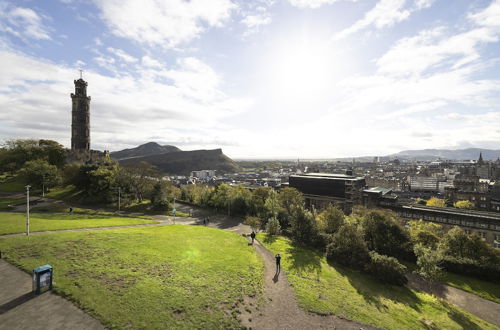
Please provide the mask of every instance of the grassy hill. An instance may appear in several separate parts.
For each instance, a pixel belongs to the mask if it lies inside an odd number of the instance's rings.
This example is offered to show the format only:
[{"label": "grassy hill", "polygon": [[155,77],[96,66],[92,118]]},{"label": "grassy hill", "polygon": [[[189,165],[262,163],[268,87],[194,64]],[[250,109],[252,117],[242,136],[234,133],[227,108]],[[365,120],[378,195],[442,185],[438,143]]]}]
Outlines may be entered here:
[{"label": "grassy hill", "polygon": [[137,163],[143,161],[155,166],[159,168],[162,172],[170,174],[178,174],[187,175],[193,170],[214,169],[223,172],[234,172],[239,170],[238,164],[222,153],[222,149],[215,149],[213,150],[202,150],[186,151],[172,152],[164,154],[160,154],[138,157],[129,158],[120,160],[120,165],[127,165]]},{"label": "grassy hill", "polygon": [[157,329],[163,328],[188,329],[230,329],[241,328],[237,317],[245,308],[243,301],[250,297],[257,303],[262,295],[263,262],[245,238],[227,231],[197,226],[172,225],[172,226],[52,234],[31,236],[28,241],[25,236],[0,239],[0,248],[7,260],[30,272],[34,267],[48,263],[54,267],[54,280],[55,290],[98,319],[109,328]]},{"label": "grassy hill", "polygon": [[111,152],[110,156],[115,159],[122,159],[126,158],[147,156],[151,155],[162,154],[172,152],[181,151],[180,149],[174,146],[168,145],[162,146],[157,143],[153,142],[147,143],[134,148],[126,149],[119,151]]},{"label": "grassy hill", "polygon": [[323,254],[313,250],[294,245],[290,240],[283,238],[269,238],[263,234],[259,234],[259,240],[273,253],[280,253],[282,257],[282,265],[295,292],[300,306],[309,311],[321,314],[332,314],[386,329],[498,329],[495,326],[451,304],[424,293],[419,292],[403,287],[384,284],[365,274],[337,265],[333,265],[327,262]]}]

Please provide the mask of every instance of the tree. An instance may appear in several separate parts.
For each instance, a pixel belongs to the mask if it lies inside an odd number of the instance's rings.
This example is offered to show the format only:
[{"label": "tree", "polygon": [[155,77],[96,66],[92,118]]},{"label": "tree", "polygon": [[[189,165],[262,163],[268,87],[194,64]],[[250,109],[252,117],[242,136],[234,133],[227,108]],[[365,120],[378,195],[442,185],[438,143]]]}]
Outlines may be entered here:
[{"label": "tree", "polygon": [[4,170],[8,169],[13,170],[21,169],[26,162],[41,159],[46,160],[50,165],[54,165],[58,168],[62,168],[66,161],[67,150],[62,145],[55,141],[49,140],[19,139],[10,140],[5,143],[6,149],[1,153],[0,162],[0,168]]},{"label": "tree", "polygon": [[264,210],[265,218],[267,219],[273,217],[277,217],[280,209],[280,205],[278,193],[276,191],[272,190],[268,193],[268,196],[265,201],[264,206]]},{"label": "tree", "polygon": [[440,279],[444,275],[443,270],[440,264],[442,262],[443,258],[442,252],[438,249],[434,249],[430,247],[427,247],[421,244],[416,244],[414,247],[414,252],[417,257],[417,264],[418,268],[416,272],[420,275],[426,279],[431,283]]},{"label": "tree", "polygon": [[40,159],[25,162],[24,167],[21,169],[20,174],[26,184],[28,184],[35,188],[41,188],[43,187],[48,188],[53,187],[57,185],[61,182],[61,177],[57,168],[55,165],[50,165],[47,161]]},{"label": "tree", "polygon": [[159,210],[166,211],[172,208],[171,207],[169,200],[169,196],[167,194],[166,184],[161,181],[157,181],[159,182],[155,183],[151,194],[151,205],[152,203],[154,209]]},{"label": "tree", "polygon": [[258,217],[248,216],[245,219],[244,224],[250,226],[254,232],[258,232],[258,231],[261,227],[261,221]]},{"label": "tree", "polygon": [[328,234],[333,234],[338,231],[339,228],[344,224],[345,220],[345,216],[343,212],[339,209],[331,205],[329,205],[324,211],[319,214],[317,218],[319,230]]},{"label": "tree", "polygon": [[410,240],[408,235],[402,226],[393,218],[390,215],[380,211],[370,211],[364,218],[361,224],[368,249],[388,256],[397,257],[402,257],[407,256],[410,246]]},{"label": "tree", "polygon": [[250,191],[242,185],[238,185],[230,188],[229,192],[230,204],[230,212],[236,214],[242,214],[242,215],[250,213],[251,207],[252,195]]},{"label": "tree", "polygon": [[327,246],[327,250],[326,254],[329,261],[353,267],[359,269],[363,269],[364,265],[370,261],[369,251],[363,238],[362,232],[353,224],[346,223],[340,227],[338,231],[333,235],[331,243]]},{"label": "tree", "polygon": [[440,199],[435,197],[431,197],[426,203],[426,206],[439,207],[445,207],[445,201],[444,199]]},{"label": "tree", "polygon": [[265,218],[267,216],[266,211],[264,207],[265,202],[269,195],[271,191],[275,191],[272,188],[268,187],[259,187],[252,191],[252,200],[251,204],[252,210],[252,214],[257,216],[261,218]]},{"label": "tree", "polygon": [[285,229],[290,226],[292,221],[293,215],[293,209],[299,207],[304,207],[304,198],[302,194],[297,189],[288,187],[281,190],[279,194],[279,200],[282,211],[281,214],[280,219],[282,229]]},{"label": "tree", "polygon": [[270,235],[276,235],[280,234],[281,230],[281,227],[279,222],[277,218],[273,217],[268,220],[266,227],[266,232]]},{"label": "tree", "polygon": [[459,226],[455,226],[447,232],[443,237],[440,243],[440,247],[445,255],[446,255],[458,258],[470,257],[470,254],[468,250],[469,246],[469,237]]},{"label": "tree", "polygon": [[135,197],[138,202],[142,202],[146,196],[150,194],[156,181],[159,179],[160,175],[158,169],[154,166],[146,162],[142,161],[141,162],[128,165],[124,167],[123,175],[128,175],[128,183]]},{"label": "tree", "polygon": [[474,209],[474,204],[471,202],[467,200],[461,200],[456,202],[452,205],[456,208],[463,209]]},{"label": "tree", "polygon": [[436,249],[441,238],[443,234],[442,231],[442,226],[431,222],[427,222],[422,220],[416,221],[408,221],[408,231],[413,245],[420,244],[426,247],[430,247]]},{"label": "tree", "polygon": [[222,210],[228,210],[228,214],[230,212],[229,207],[230,207],[231,199],[231,191],[230,193],[231,188],[229,185],[225,184],[221,184],[216,187],[214,192],[211,197],[211,202],[210,200],[211,205],[217,209]]},{"label": "tree", "polygon": [[297,242],[308,245],[312,245],[315,243],[318,236],[318,229],[313,214],[302,206],[295,205],[291,209],[292,214],[291,221],[290,232],[293,239]]}]

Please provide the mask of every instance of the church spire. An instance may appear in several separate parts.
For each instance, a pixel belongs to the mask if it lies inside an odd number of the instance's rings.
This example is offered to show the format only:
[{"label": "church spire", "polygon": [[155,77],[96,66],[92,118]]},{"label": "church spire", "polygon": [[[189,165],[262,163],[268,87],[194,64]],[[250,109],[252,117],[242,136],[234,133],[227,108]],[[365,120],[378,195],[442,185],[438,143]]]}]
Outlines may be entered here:
[{"label": "church spire", "polygon": [[478,158],[478,163],[479,165],[483,165],[484,163],[482,155],[482,152],[480,152],[479,159]]}]

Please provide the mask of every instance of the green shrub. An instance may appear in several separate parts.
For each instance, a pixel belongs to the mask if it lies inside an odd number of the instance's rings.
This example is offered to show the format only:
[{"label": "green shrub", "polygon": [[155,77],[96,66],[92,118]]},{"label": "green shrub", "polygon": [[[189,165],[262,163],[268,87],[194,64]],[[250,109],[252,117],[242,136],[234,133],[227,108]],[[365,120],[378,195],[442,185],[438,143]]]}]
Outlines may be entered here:
[{"label": "green shrub", "polygon": [[281,229],[281,227],[277,218],[275,217],[271,217],[267,223],[266,228],[266,232],[270,235],[277,235],[280,233]]},{"label": "green shrub", "polygon": [[344,224],[332,237],[332,242],[327,247],[326,256],[329,261],[353,267],[353,268],[362,269],[365,264],[369,262],[370,258],[368,249],[361,233],[356,226],[349,224]]},{"label": "green shrub", "polygon": [[407,279],[405,275],[406,267],[400,263],[399,263],[397,259],[383,255],[381,255],[373,251],[370,251],[370,262],[365,265],[365,271],[370,274],[376,278],[380,281],[390,284],[397,285],[401,286],[407,284]]}]

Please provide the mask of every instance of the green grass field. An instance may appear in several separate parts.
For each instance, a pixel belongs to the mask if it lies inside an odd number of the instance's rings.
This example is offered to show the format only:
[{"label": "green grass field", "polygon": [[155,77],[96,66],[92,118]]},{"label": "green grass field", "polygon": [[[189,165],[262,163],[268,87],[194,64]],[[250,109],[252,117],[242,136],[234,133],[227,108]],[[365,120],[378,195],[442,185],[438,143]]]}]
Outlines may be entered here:
[{"label": "green grass field", "polygon": [[369,276],[347,268],[329,264],[323,254],[312,250],[295,246],[286,238],[270,238],[260,233],[258,239],[273,253],[280,253],[282,257],[282,265],[290,282],[294,289],[300,306],[309,311],[322,314],[333,314],[382,328],[393,329],[496,329],[496,327],[452,305],[426,294],[405,288],[383,284]]},{"label": "green grass field", "polygon": [[39,235],[27,237],[13,237],[0,239],[0,248],[8,261],[29,272],[35,267],[48,263],[54,267],[55,290],[98,319],[107,327],[114,328],[156,329],[161,328],[210,329],[239,328],[238,315],[244,308],[241,303],[246,296],[254,297],[256,301],[261,301],[262,293],[263,262],[245,238],[227,231],[197,226],[172,225],[159,227],[123,229],[89,232],[60,233],[56,235]]},{"label": "green grass field", "polygon": [[500,304],[500,283],[495,283],[460,275],[453,273],[447,273],[442,281],[444,283],[462,290],[472,293],[481,297],[495,302]]},{"label": "green grass field", "polygon": [[[128,217],[111,217],[101,216],[81,215],[75,214],[71,215],[67,214],[54,214],[32,213],[30,216],[30,232],[53,230],[72,229],[82,228],[103,227],[111,226],[130,225],[152,223],[156,223],[156,221],[143,219],[136,219]],[[7,234],[20,233],[25,232],[26,215],[24,213],[0,212],[0,235]]]}]

